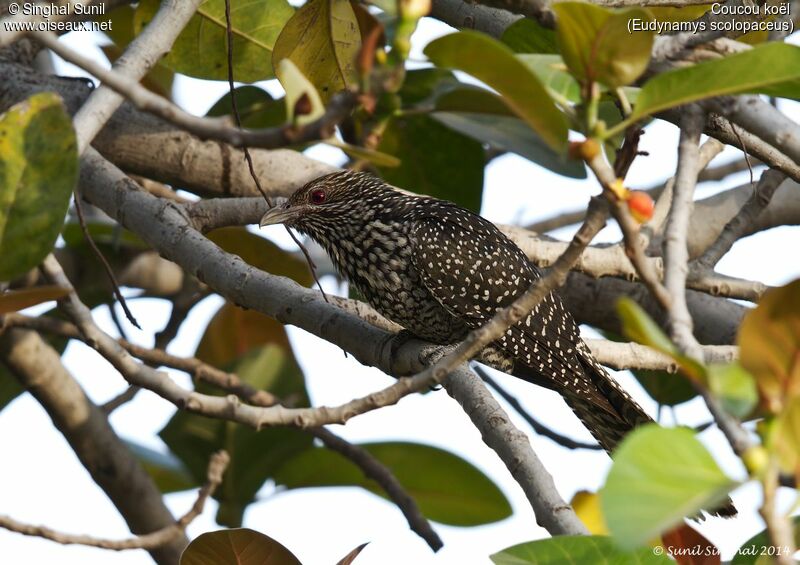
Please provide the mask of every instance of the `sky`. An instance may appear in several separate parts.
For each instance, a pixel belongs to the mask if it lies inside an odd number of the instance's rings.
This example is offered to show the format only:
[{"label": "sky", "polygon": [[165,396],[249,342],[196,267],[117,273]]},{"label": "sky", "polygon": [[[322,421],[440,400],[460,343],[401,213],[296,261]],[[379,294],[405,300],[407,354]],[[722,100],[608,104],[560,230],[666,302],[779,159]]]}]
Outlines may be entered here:
[{"label": "sky", "polygon": [[[433,523],[445,545],[436,555],[408,527],[400,511],[390,503],[359,488],[333,488],[278,491],[268,482],[245,514],[244,525],[263,532],[285,544],[305,565],[332,564],[362,542],[371,542],[358,558],[356,564],[489,564],[489,555],[511,545],[547,536],[537,524],[525,496],[496,455],[486,447],[463,411],[444,391],[406,397],[398,404],[354,418],[344,426],[331,426],[336,433],[353,442],[396,440],[416,441],[448,449],[474,464],[497,483],[513,505],[513,516],[500,522],[475,528],[456,528]],[[0,485],[0,512],[24,522],[100,537],[123,538],[130,535],[122,518],[89,476],[37,401],[25,393],[0,412],[0,453],[4,453]],[[486,170],[482,215],[495,222],[522,224],[585,206],[590,196],[600,191],[595,180],[564,179],[512,154],[492,160]],[[287,330],[306,377],[312,404],[335,405],[389,385],[393,379],[342,354],[339,348],[292,326]],[[788,260],[786,250],[800,248],[800,228],[779,228],[739,241],[719,265],[719,272],[780,285],[800,276],[800,263]],[[611,460],[602,452],[567,450],[533,433],[517,414],[501,401],[518,427],[529,435],[533,448],[553,476],[562,497],[568,500],[579,490],[595,490],[602,485]],[[152,563],[144,551],[113,552],[79,546],[65,546],[0,530],[3,564],[79,563],[89,565]],[[174,413],[174,406],[146,391],[113,413],[110,421],[119,435],[158,450],[166,449],[156,434]],[[592,440],[557,394],[499,373],[492,373],[505,388],[515,395],[531,414],[554,429],[577,439]],[[660,121],[649,127],[640,147],[651,155],[636,160],[627,179],[631,188],[647,187],[673,174],[676,161],[678,130]],[[764,527],[755,510],[759,502],[758,489],[749,483],[732,493],[741,517],[731,520],[709,519],[698,528],[730,558],[738,546]],[[64,363],[96,403],[102,403],[127,388],[123,379],[110,365],[84,345],[71,341],[63,357]],[[191,112],[202,115],[228,89],[224,84],[178,77],[175,87],[176,101]],[[168,350],[177,355],[193,355],[204,326],[223,301],[211,296],[195,308]],[[137,342],[150,346],[153,334],[162,328],[170,314],[166,302],[140,298],[129,303],[144,329],[126,328]],[[699,435],[731,478],[744,479],[745,471],[715,427]],[[701,400],[696,399],[673,410],[662,410],[662,423],[696,425],[710,420]],[[446,25],[425,18],[414,37],[412,57],[422,59],[421,48],[432,39],[450,31]],[[95,46],[103,36],[83,32],[70,34],[63,40],[103,61],[103,55]],[[629,373],[617,371],[615,375],[652,416],[657,408]],[[216,503],[209,501],[203,514],[188,527],[190,537],[215,529]],[[196,499],[196,490],[167,495],[166,503],[175,516],[183,514]],[[747,181],[748,173],[740,173],[720,183],[706,183],[697,188],[699,198]],[[338,165],[342,154],[332,148],[314,148],[309,155]],[[110,334],[117,335],[104,306],[95,311],[96,320]],[[612,224],[601,233],[599,241],[615,241],[620,233]],[[70,65],[58,61],[58,74],[86,75]],[[341,286],[328,276],[322,282],[328,292],[341,292]],[[800,105],[786,103],[781,109],[800,120]],[[282,245],[291,245],[278,229],[265,232]],[[182,387],[192,385],[186,374],[169,372]],[[738,157],[730,147],[714,163]],[[557,237],[568,238],[572,228],[556,231]],[[793,502],[785,491],[780,502],[785,506]],[[584,337],[597,337],[591,329],[583,327]]]}]

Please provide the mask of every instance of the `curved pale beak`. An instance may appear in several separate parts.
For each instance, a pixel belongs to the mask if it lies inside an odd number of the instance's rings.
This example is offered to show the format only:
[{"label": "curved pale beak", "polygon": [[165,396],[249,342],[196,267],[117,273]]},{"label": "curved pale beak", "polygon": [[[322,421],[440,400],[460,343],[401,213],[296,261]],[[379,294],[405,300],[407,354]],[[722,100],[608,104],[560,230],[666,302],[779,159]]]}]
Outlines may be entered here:
[{"label": "curved pale beak", "polygon": [[262,217],[259,224],[261,227],[278,224],[289,224],[298,217],[300,210],[295,207],[290,207],[288,202],[284,202],[283,204],[274,206],[267,211]]}]

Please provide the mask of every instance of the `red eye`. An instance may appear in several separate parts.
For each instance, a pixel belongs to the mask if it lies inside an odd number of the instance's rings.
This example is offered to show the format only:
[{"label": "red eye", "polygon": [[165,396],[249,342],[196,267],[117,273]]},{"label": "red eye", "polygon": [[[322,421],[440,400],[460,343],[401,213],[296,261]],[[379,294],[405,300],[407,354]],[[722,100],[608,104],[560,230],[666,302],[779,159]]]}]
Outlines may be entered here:
[{"label": "red eye", "polygon": [[311,194],[311,202],[314,204],[321,204],[325,202],[326,196],[325,191],[321,189],[316,189]]}]

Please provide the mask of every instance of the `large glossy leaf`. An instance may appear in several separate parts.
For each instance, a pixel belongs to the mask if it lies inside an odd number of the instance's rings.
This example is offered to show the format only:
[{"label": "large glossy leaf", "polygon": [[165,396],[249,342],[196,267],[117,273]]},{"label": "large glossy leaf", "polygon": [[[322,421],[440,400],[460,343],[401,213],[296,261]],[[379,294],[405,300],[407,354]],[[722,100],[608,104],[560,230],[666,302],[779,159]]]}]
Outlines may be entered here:
[{"label": "large glossy leaf", "polygon": [[[248,0],[231,3],[231,15],[233,35],[233,64],[235,80],[243,82],[253,82],[274,77],[270,62],[272,52],[279,33],[294,11],[286,0]],[[169,53],[162,59],[162,63],[176,72],[197,78],[215,80],[227,80],[227,54],[225,8],[225,0],[206,0],[199,7],[196,13],[178,37]],[[134,29],[137,36],[154,16],[161,2],[157,0],[141,0],[134,16]]]},{"label": "large glossy leaf", "polygon": [[540,137],[553,149],[559,152],[565,150],[567,139],[567,122],[565,117],[558,109],[536,75],[528,67],[515,57],[514,53],[508,47],[484,34],[468,31],[447,35],[432,42],[425,48],[425,54],[438,66],[462,70],[482,81],[499,93],[510,108],[535,130]]},{"label": "large glossy leaf", "polygon": [[[362,443],[363,448],[391,469],[404,488],[415,500],[426,517],[442,523],[460,526],[473,526],[503,519],[511,515],[511,507],[502,493],[489,478],[469,463],[449,452],[430,446],[402,442]],[[286,461],[275,475],[276,482],[289,488],[332,486],[360,486],[382,496],[386,496],[378,484],[364,476],[360,469],[342,455],[323,448],[315,448]]]},{"label": "large glossy leaf", "polygon": [[246,310],[235,306],[227,302],[217,312],[207,326],[195,353],[198,358],[216,367],[227,367],[252,350],[267,345],[273,344],[283,348],[289,348],[288,338],[282,325],[270,318],[253,310]]},{"label": "large glossy leaf", "polygon": [[552,6],[558,18],[557,37],[560,50],[566,64],[579,80],[587,82],[598,82],[613,88],[629,84],[638,78],[645,70],[649,61],[654,33],[649,31],[628,32],[628,22],[635,19],[649,21],[653,18],[645,9],[637,8],[621,11],[614,11],[587,3],[575,2],[560,2]]},{"label": "large glossy leaf", "polygon": [[12,107],[0,117],[0,281],[8,281],[26,272],[40,263],[52,249],[63,225],[70,197],[77,180],[78,168],[77,146],[71,121],[59,97],[52,93],[39,93]]},{"label": "large glossy leaf", "polygon": [[766,293],[759,302],[756,308],[748,312],[741,324],[737,339],[740,350],[741,365],[755,377],[764,408],[774,413],[779,413],[788,401],[800,395],[800,279],[785,286]]},{"label": "large glossy leaf", "polygon": [[[256,86],[246,85],[235,89],[237,107],[243,127],[255,129],[274,127],[284,124],[287,120],[285,104],[284,100],[275,100],[268,92]],[[233,110],[230,91],[215,103],[208,112],[207,116],[224,116],[233,114]]]},{"label": "large glossy leaf", "polygon": [[790,98],[800,98],[800,47],[778,42],[761,45],[747,51],[720,59],[700,63],[693,66],[674,70],[660,74],[645,83],[637,99],[632,120],[673,107],[716,96],[745,93],[757,93]]},{"label": "large glossy leaf", "polygon": [[355,65],[355,59],[360,49],[361,37],[357,19],[349,0],[308,0],[286,24],[276,42],[272,58],[273,65],[276,69],[282,59],[290,59],[315,87],[325,103],[335,93],[356,82],[358,77]]},{"label": "large glossy leaf", "polygon": [[424,104],[429,107],[433,104],[433,99],[455,88],[463,86],[451,71],[445,69],[431,68],[408,70],[399,94],[404,107],[409,107]]},{"label": "large glossy leaf", "polygon": [[229,253],[237,255],[250,265],[276,275],[285,276],[294,280],[304,286],[309,286],[313,280],[306,262],[283,250],[270,241],[241,227],[227,227],[212,231],[207,236],[210,240]]},{"label": "large glossy leaf", "polygon": [[559,55],[543,54],[521,54],[516,57],[536,74],[544,86],[554,95],[574,103],[581,102],[580,85],[568,71],[563,59]]},{"label": "large glossy leaf", "polygon": [[[173,453],[181,459],[196,480],[204,481],[209,456],[218,449],[225,449],[231,455],[231,463],[214,497],[221,502],[216,521],[229,526],[239,526],[244,510],[264,483],[284,461],[311,447],[312,437],[297,429],[277,427],[259,431],[237,424],[178,411],[159,434]],[[225,304],[211,321],[197,349],[196,356],[213,365],[236,372],[243,381],[258,389],[268,391],[295,405],[306,406],[308,401],[302,373],[292,353],[282,325],[259,313]],[[206,385],[200,385],[197,389],[206,393],[225,394]]]},{"label": "large glossy leaf", "polygon": [[658,404],[666,406],[675,406],[688,401],[696,397],[698,393],[690,381],[680,374],[670,373],[666,371],[644,370],[637,370],[632,372],[634,376],[646,391]]},{"label": "large glossy leaf", "polygon": [[238,528],[204,533],[193,540],[188,546],[181,556],[180,565],[302,565],[300,561],[284,546],[277,541],[259,532],[246,528]]},{"label": "large glossy leaf", "polygon": [[432,117],[445,125],[478,141],[491,144],[496,148],[515,153],[559,174],[574,178],[586,178],[586,170],[582,162],[571,160],[555,152],[546,144],[523,122],[515,117],[490,114],[442,112],[434,112]]},{"label": "large glossy leaf", "polygon": [[47,285],[43,286],[35,287],[7,291],[0,294],[0,315],[5,313],[14,312],[45,302],[62,298],[69,293],[69,289],[53,285]]},{"label": "large glossy leaf", "polygon": [[388,125],[378,146],[378,150],[401,159],[400,165],[395,167],[379,167],[381,175],[387,182],[410,191],[452,201],[476,212],[480,209],[483,186],[484,162],[484,150],[480,143],[441,124],[429,116],[419,115],[406,118],[393,118]]},{"label": "large glossy leaf", "polygon": [[615,453],[614,461],[601,493],[602,508],[608,527],[621,546],[631,548],[641,545],[681,522],[684,517],[694,515],[703,508],[712,508],[724,500],[727,494],[736,484],[723,473],[713,458],[690,430],[681,428],[673,429],[662,428],[654,424],[639,428],[626,437]]},{"label": "large glossy leaf", "polygon": [[558,54],[558,49],[556,35],[553,30],[542,27],[536,20],[528,18],[523,18],[516,21],[506,28],[500,39],[514,51],[518,53],[527,53]]},{"label": "large glossy leaf", "polygon": [[500,97],[485,89],[464,85],[451,87],[438,95],[435,101],[435,112],[431,114],[433,118],[443,123],[449,127],[483,143],[490,143],[497,148],[513,152],[557,173],[574,178],[586,178],[586,169],[582,162],[571,159],[554,151],[530,128],[516,116]]},{"label": "large glossy leaf", "polygon": [[518,544],[491,555],[494,565],[582,565],[591,563],[593,565],[667,565],[673,562],[667,557],[654,553],[651,548],[643,548],[633,551],[624,551],[617,546],[610,537],[603,536],[559,536]]}]

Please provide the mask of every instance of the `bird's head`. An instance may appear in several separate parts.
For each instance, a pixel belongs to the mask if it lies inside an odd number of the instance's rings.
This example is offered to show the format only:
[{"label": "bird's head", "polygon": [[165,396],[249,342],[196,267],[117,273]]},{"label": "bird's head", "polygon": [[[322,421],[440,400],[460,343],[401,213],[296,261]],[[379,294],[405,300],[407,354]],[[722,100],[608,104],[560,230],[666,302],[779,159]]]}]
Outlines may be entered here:
[{"label": "bird's head", "polygon": [[358,207],[375,198],[379,198],[379,193],[390,189],[378,178],[370,174],[345,170],[325,175],[310,182],[292,194],[284,203],[269,209],[260,220],[260,226],[283,224],[313,235],[321,227],[327,224],[341,223],[353,217],[353,213]]}]

